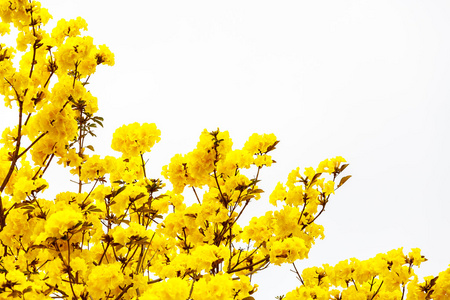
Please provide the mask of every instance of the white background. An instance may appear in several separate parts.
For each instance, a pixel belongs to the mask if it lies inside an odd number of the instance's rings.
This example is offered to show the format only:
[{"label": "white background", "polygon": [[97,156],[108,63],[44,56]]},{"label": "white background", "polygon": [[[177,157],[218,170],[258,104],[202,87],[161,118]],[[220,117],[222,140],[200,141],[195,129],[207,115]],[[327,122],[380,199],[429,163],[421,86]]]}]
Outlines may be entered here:
[{"label": "white background", "polygon": [[[336,194],[318,223],[324,225],[326,238],[312,248],[309,259],[297,263],[298,268],[337,262],[352,257],[363,259],[404,246],[406,252],[412,247],[419,247],[429,260],[418,270],[419,276],[436,275],[450,264],[449,172],[450,54],[450,2],[446,1],[201,1],[83,1],[54,0],[42,2],[54,17],[53,24],[60,18],[71,19],[81,15],[89,23],[89,32],[96,44],[107,44],[115,54],[115,67],[102,67],[91,80],[90,90],[99,98],[100,116],[105,117],[105,128],[97,131],[99,138],[94,145],[103,155],[118,154],[108,150],[115,127],[134,122],[155,123],[162,132],[162,140],[148,156],[150,177],[160,177],[160,169],[177,153],[186,153],[193,149],[202,130],[228,129],[236,148],[240,148],[251,133],[275,133],[281,142],[273,154],[277,164],[261,173],[266,196],[250,208],[245,220],[270,208],[267,197],[278,181],[285,182],[288,172],[297,167],[316,166],[323,159],[341,155],[350,163],[347,174],[354,175]],[[289,267],[272,267],[253,278],[260,286],[255,299],[274,299],[299,285]],[[69,190],[69,184],[55,187],[58,191]],[[2,118],[8,110],[1,108]]]}]

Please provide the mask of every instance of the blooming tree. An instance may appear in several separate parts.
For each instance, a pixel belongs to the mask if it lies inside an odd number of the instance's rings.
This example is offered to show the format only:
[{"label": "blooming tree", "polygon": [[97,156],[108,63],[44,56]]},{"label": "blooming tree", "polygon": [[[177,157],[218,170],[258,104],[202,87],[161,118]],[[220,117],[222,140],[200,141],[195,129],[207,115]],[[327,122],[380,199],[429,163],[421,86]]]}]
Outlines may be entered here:
[{"label": "blooming tree", "polygon": [[[86,143],[103,120],[98,113],[97,99],[86,88],[98,65],[114,65],[114,56],[105,45],[95,45],[92,37],[81,34],[88,26],[82,18],[68,21],[61,19],[50,33],[43,28],[52,16],[38,1],[14,0],[0,0],[0,35],[10,34],[12,24],[18,33],[15,46],[0,45],[0,91],[7,106],[17,113],[17,124],[4,129],[0,142],[0,298],[41,299],[253,299],[258,296],[256,284],[252,284],[252,276],[265,270],[270,265],[291,264],[299,279],[299,287],[278,299],[449,299],[450,269],[420,281],[412,269],[426,260],[416,248],[405,254],[399,248],[365,261],[353,259],[343,261],[334,266],[325,265],[298,271],[294,262],[306,258],[316,239],[324,237],[324,228],[317,223],[331,197],[351,176],[341,176],[347,166],[345,159],[340,156],[322,161],[317,168],[295,169],[289,174],[285,183],[278,183],[268,199],[275,209],[259,217],[255,217],[245,226],[240,223],[241,216],[262,197],[263,190],[257,187],[263,172],[274,163],[272,152],[279,142],[274,134],[252,134],[242,149],[234,149],[228,131],[203,131],[195,149],[184,155],[176,154],[162,170],[163,180],[147,177],[144,155],[160,140],[160,133],[155,124],[130,124],[118,128],[114,134],[111,147],[123,155],[118,157],[96,155],[93,146]],[[43,193],[49,185],[46,172],[51,164],[56,162],[65,166],[76,179],[78,192],[62,191],[52,199],[46,199]],[[170,183],[171,189],[165,189],[165,182]]]}]

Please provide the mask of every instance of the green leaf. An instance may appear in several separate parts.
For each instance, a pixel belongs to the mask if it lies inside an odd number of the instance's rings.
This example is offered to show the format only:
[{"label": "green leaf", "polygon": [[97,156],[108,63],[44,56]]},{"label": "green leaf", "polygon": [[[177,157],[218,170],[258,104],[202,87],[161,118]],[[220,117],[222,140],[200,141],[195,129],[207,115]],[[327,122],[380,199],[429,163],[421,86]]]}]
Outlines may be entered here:
[{"label": "green leaf", "polygon": [[123,186],[121,187],[116,191],[113,192],[113,196],[115,197],[119,194],[124,190],[125,190],[126,186]]},{"label": "green leaf", "polygon": [[248,194],[240,198],[241,201],[246,201],[254,198],[256,196]]},{"label": "green leaf", "polygon": [[91,213],[92,212],[102,212],[102,210],[98,208],[94,205],[91,205],[87,210],[87,212]]},{"label": "green leaf", "polygon": [[93,120],[93,121],[98,124],[102,127],[103,127],[103,125],[102,121],[103,121],[105,120],[101,117],[97,116],[91,119]]},{"label": "green leaf", "polygon": [[255,189],[253,190],[252,190],[248,193],[252,194],[259,193],[263,193],[265,192],[261,189]]},{"label": "green leaf", "polygon": [[19,207],[22,209],[29,210],[33,211],[35,207],[30,205],[26,205],[26,206]]},{"label": "green leaf", "polygon": [[141,193],[139,194],[132,200],[135,201],[142,198],[146,196],[146,194],[145,193]]}]

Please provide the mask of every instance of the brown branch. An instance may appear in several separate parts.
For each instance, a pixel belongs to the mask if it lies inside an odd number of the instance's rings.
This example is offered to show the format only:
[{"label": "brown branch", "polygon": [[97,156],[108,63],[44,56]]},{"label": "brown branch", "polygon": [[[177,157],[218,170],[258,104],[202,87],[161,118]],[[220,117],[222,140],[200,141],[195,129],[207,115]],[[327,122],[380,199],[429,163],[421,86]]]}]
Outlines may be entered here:
[{"label": "brown branch", "polygon": [[[230,225],[227,227],[231,228],[238,220],[241,216],[245,209],[248,205],[249,204],[251,199],[248,199],[244,205],[244,206],[235,219],[230,223],[227,223]],[[247,195],[250,194],[255,189],[256,183],[258,180],[260,169],[263,167],[258,167],[257,173],[252,187],[251,191],[247,193]],[[223,236],[228,229],[225,225],[224,227],[219,235],[219,236]]]},{"label": "brown branch", "polygon": [[143,157],[143,156],[142,152],[140,155],[141,159],[142,167],[144,175],[144,178],[147,178],[146,173],[145,165]]},{"label": "brown branch", "polygon": [[240,268],[232,270],[227,271],[227,273],[230,273],[237,272],[251,268],[257,265],[265,262],[269,262],[270,261],[270,257],[267,255],[262,259],[250,265]]},{"label": "brown branch", "polygon": [[110,240],[108,240],[106,248],[105,248],[103,253],[98,263],[98,265],[100,265],[105,255],[110,244]]},{"label": "brown branch", "polygon": [[382,284],[383,286],[384,281],[383,280],[377,290],[372,297],[371,300],[375,298],[375,297],[378,293],[380,291]]},{"label": "brown branch", "polygon": [[148,281],[147,284],[151,284],[156,283],[164,280],[160,278],[150,281]]},{"label": "brown branch", "polygon": [[192,299],[191,298],[191,297],[193,290],[195,281],[194,277],[192,283],[190,290],[189,297],[188,295],[188,300]]},{"label": "brown branch", "polygon": [[68,255],[67,268],[69,275],[69,281],[71,289],[73,294],[73,298],[76,300],[79,298],[77,297],[73,287],[73,283],[72,282],[74,278],[72,272],[71,274],[70,265],[70,238],[67,239],[67,243],[68,249],[67,248]]},{"label": "brown branch", "polygon": [[304,282],[302,278],[295,265],[295,263],[293,263],[293,266],[295,270],[295,272],[298,276],[298,278],[302,284],[303,286],[304,284]]},{"label": "brown branch", "polygon": [[[20,148],[22,133],[22,121],[23,107],[23,103],[20,99],[19,95],[17,91],[11,83],[5,78],[4,78],[10,85],[14,90],[16,94],[19,105],[19,116],[18,133],[16,145],[16,148],[12,157],[11,165],[7,174],[0,188],[0,195],[5,188],[11,177],[15,167],[18,159],[18,155]],[[6,225],[6,215],[4,215],[4,210],[3,205],[1,200],[0,202],[0,230],[1,232]]]},{"label": "brown branch", "polygon": [[200,205],[201,203],[201,202],[198,196],[194,187],[193,185],[192,188],[195,194],[197,200]]},{"label": "brown branch", "polygon": [[30,73],[29,74],[29,78],[33,77],[32,76],[33,71],[35,62],[37,46],[38,42],[37,35],[36,37],[35,23],[33,19],[33,11],[31,8],[30,13],[30,24],[32,25],[33,35],[36,38],[33,44],[33,55],[31,63]]},{"label": "brown branch", "polygon": [[43,133],[32,143],[23,151],[18,155],[17,159],[24,155],[27,151],[31,149],[31,147],[35,145],[38,141],[48,133],[48,131],[47,131]]},{"label": "brown branch", "polygon": [[122,292],[114,299],[116,300],[120,300],[123,295],[132,287],[133,287],[134,284],[132,282],[131,284],[126,286],[126,287],[122,289]]}]

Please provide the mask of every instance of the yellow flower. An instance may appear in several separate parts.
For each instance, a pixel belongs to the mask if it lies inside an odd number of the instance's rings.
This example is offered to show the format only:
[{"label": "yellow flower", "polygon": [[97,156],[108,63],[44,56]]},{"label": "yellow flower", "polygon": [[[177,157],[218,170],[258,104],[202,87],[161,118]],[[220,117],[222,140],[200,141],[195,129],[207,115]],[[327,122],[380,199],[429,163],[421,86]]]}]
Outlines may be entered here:
[{"label": "yellow flower", "polygon": [[268,167],[270,167],[272,163],[272,159],[271,156],[267,155],[259,155],[255,158],[254,163],[255,165],[259,167],[262,167],[264,165]]},{"label": "yellow flower", "polygon": [[2,36],[6,34],[9,34],[10,32],[10,27],[9,23],[5,23],[1,22],[0,25],[0,36]]},{"label": "yellow flower", "polygon": [[309,167],[305,169],[304,175],[310,180],[312,180],[312,179],[316,173],[314,169],[311,167]]},{"label": "yellow flower", "polygon": [[17,181],[15,185],[14,199],[17,201],[25,200],[26,196],[31,194],[30,193],[34,188],[34,186],[33,181],[28,179],[24,177],[20,177]]},{"label": "yellow flower", "polygon": [[421,255],[421,250],[418,248],[412,248],[408,255],[408,256],[411,260],[413,264],[419,267],[420,267],[421,263],[427,260],[424,256]]},{"label": "yellow flower", "polygon": [[71,269],[72,267],[73,272],[80,272],[83,277],[86,273],[88,269],[88,265],[86,261],[83,258],[77,257],[71,259],[70,263]]},{"label": "yellow flower", "polygon": [[98,178],[102,178],[106,174],[112,172],[114,167],[115,158],[107,156],[105,159],[100,159],[100,155],[94,155],[88,158],[87,158],[86,162],[82,165],[81,172],[80,180],[87,182],[94,180]]},{"label": "yellow flower", "polygon": [[197,300],[204,300],[211,299],[224,300],[233,299],[234,295],[232,287],[234,286],[233,280],[230,274],[219,273],[214,276],[205,276],[195,283],[195,287],[192,294],[192,298]]},{"label": "yellow flower", "polygon": [[280,182],[279,182],[271,194],[269,198],[269,201],[272,205],[277,206],[277,201],[282,201],[286,199],[286,195],[287,195],[286,189],[282,183]]},{"label": "yellow flower", "polygon": [[73,37],[78,36],[81,34],[80,30],[87,30],[87,24],[85,20],[80,17],[79,17],[75,20],[71,19],[73,20],[66,21],[65,19],[61,19],[57,22],[57,26],[53,29],[51,34],[52,38],[54,38],[58,44],[62,43],[66,37]]},{"label": "yellow flower", "polygon": [[189,282],[180,278],[171,278],[165,281],[152,285],[152,287],[143,294],[139,299],[146,300],[160,300],[158,299],[173,300],[186,299],[189,297],[190,285],[193,284]]},{"label": "yellow flower", "polygon": [[444,271],[440,272],[437,278],[435,286],[435,290],[433,293],[433,299],[442,299],[442,300],[450,298],[450,267]]},{"label": "yellow flower", "polygon": [[68,207],[61,211],[56,212],[49,217],[45,225],[45,232],[41,233],[37,239],[40,242],[44,241],[48,237],[54,237],[59,238],[68,232],[68,230],[72,228],[79,223],[83,221],[83,215],[81,212],[75,211],[72,207]]},{"label": "yellow flower", "polygon": [[27,277],[21,271],[12,269],[13,270],[8,270],[8,272],[6,275],[6,279],[10,281],[14,284],[14,289],[20,291],[22,291],[27,288],[29,284],[27,284]]},{"label": "yellow flower", "polygon": [[[80,71],[78,68],[79,65],[87,60],[93,61],[95,66],[95,59],[94,52],[96,49],[93,43],[93,38],[88,36],[84,37],[75,36],[73,37],[68,37],[65,42],[65,43],[61,45],[55,53],[55,58],[58,63],[58,73],[66,74],[68,71],[72,71],[76,70],[77,72],[84,71],[86,72],[86,67]],[[89,75],[89,73],[85,74],[82,73],[82,75]]]},{"label": "yellow flower", "polygon": [[97,64],[102,63],[100,64],[105,64],[111,66],[113,66],[115,62],[114,57],[114,55],[109,49],[106,45],[99,45],[99,50],[96,55],[97,63]]},{"label": "yellow flower", "polygon": [[150,150],[154,145],[156,143],[160,141],[160,137],[161,133],[157,128],[154,123],[149,124],[145,123],[141,125],[138,122],[127,125],[125,125],[117,129],[116,130],[113,135],[112,146],[111,144],[112,149],[117,151],[122,152],[125,157],[137,156],[146,152],[150,152]]},{"label": "yellow flower", "polygon": [[218,164],[218,172],[223,173],[230,176],[236,172],[236,168],[241,168],[249,169],[254,160],[253,155],[249,152],[241,149],[237,149],[231,151],[227,153],[225,159],[221,160]]},{"label": "yellow flower", "polygon": [[255,133],[250,136],[248,140],[245,144],[243,150],[245,150],[253,154],[255,154],[259,153],[263,154],[267,153],[271,146],[275,145],[277,141],[276,135],[272,134],[264,134],[262,135]]},{"label": "yellow flower", "polygon": [[121,291],[119,286],[123,286],[124,276],[121,269],[121,263],[116,262],[109,264],[103,264],[98,266],[94,266],[91,272],[88,277],[87,284],[88,290],[90,294],[94,299],[98,299],[103,298],[111,291],[113,295],[118,295]]},{"label": "yellow flower", "polygon": [[316,171],[318,173],[328,173],[330,174],[334,172],[335,170],[335,163],[332,161],[328,159],[325,160],[319,163],[319,165]]},{"label": "yellow flower", "polygon": [[169,165],[165,165],[161,173],[165,177],[163,178],[169,179],[173,187],[173,192],[177,194],[182,193],[187,183],[187,178],[188,176],[186,170],[186,160],[181,154],[177,154],[172,157]]},{"label": "yellow flower", "polygon": [[332,192],[334,195],[334,181],[327,181],[324,185],[323,190],[322,190],[325,194],[326,196],[331,194]]},{"label": "yellow flower", "polygon": [[245,227],[243,232],[241,236],[242,240],[246,242],[250,239],[254,241],[258,244],[261,244],[266,241],[270,239],[274,234],[273,229],[274,231],[274,221],[273,212],[269,210],[264,216],[258,217],[253,217],[250,221],[249,225]]}]

